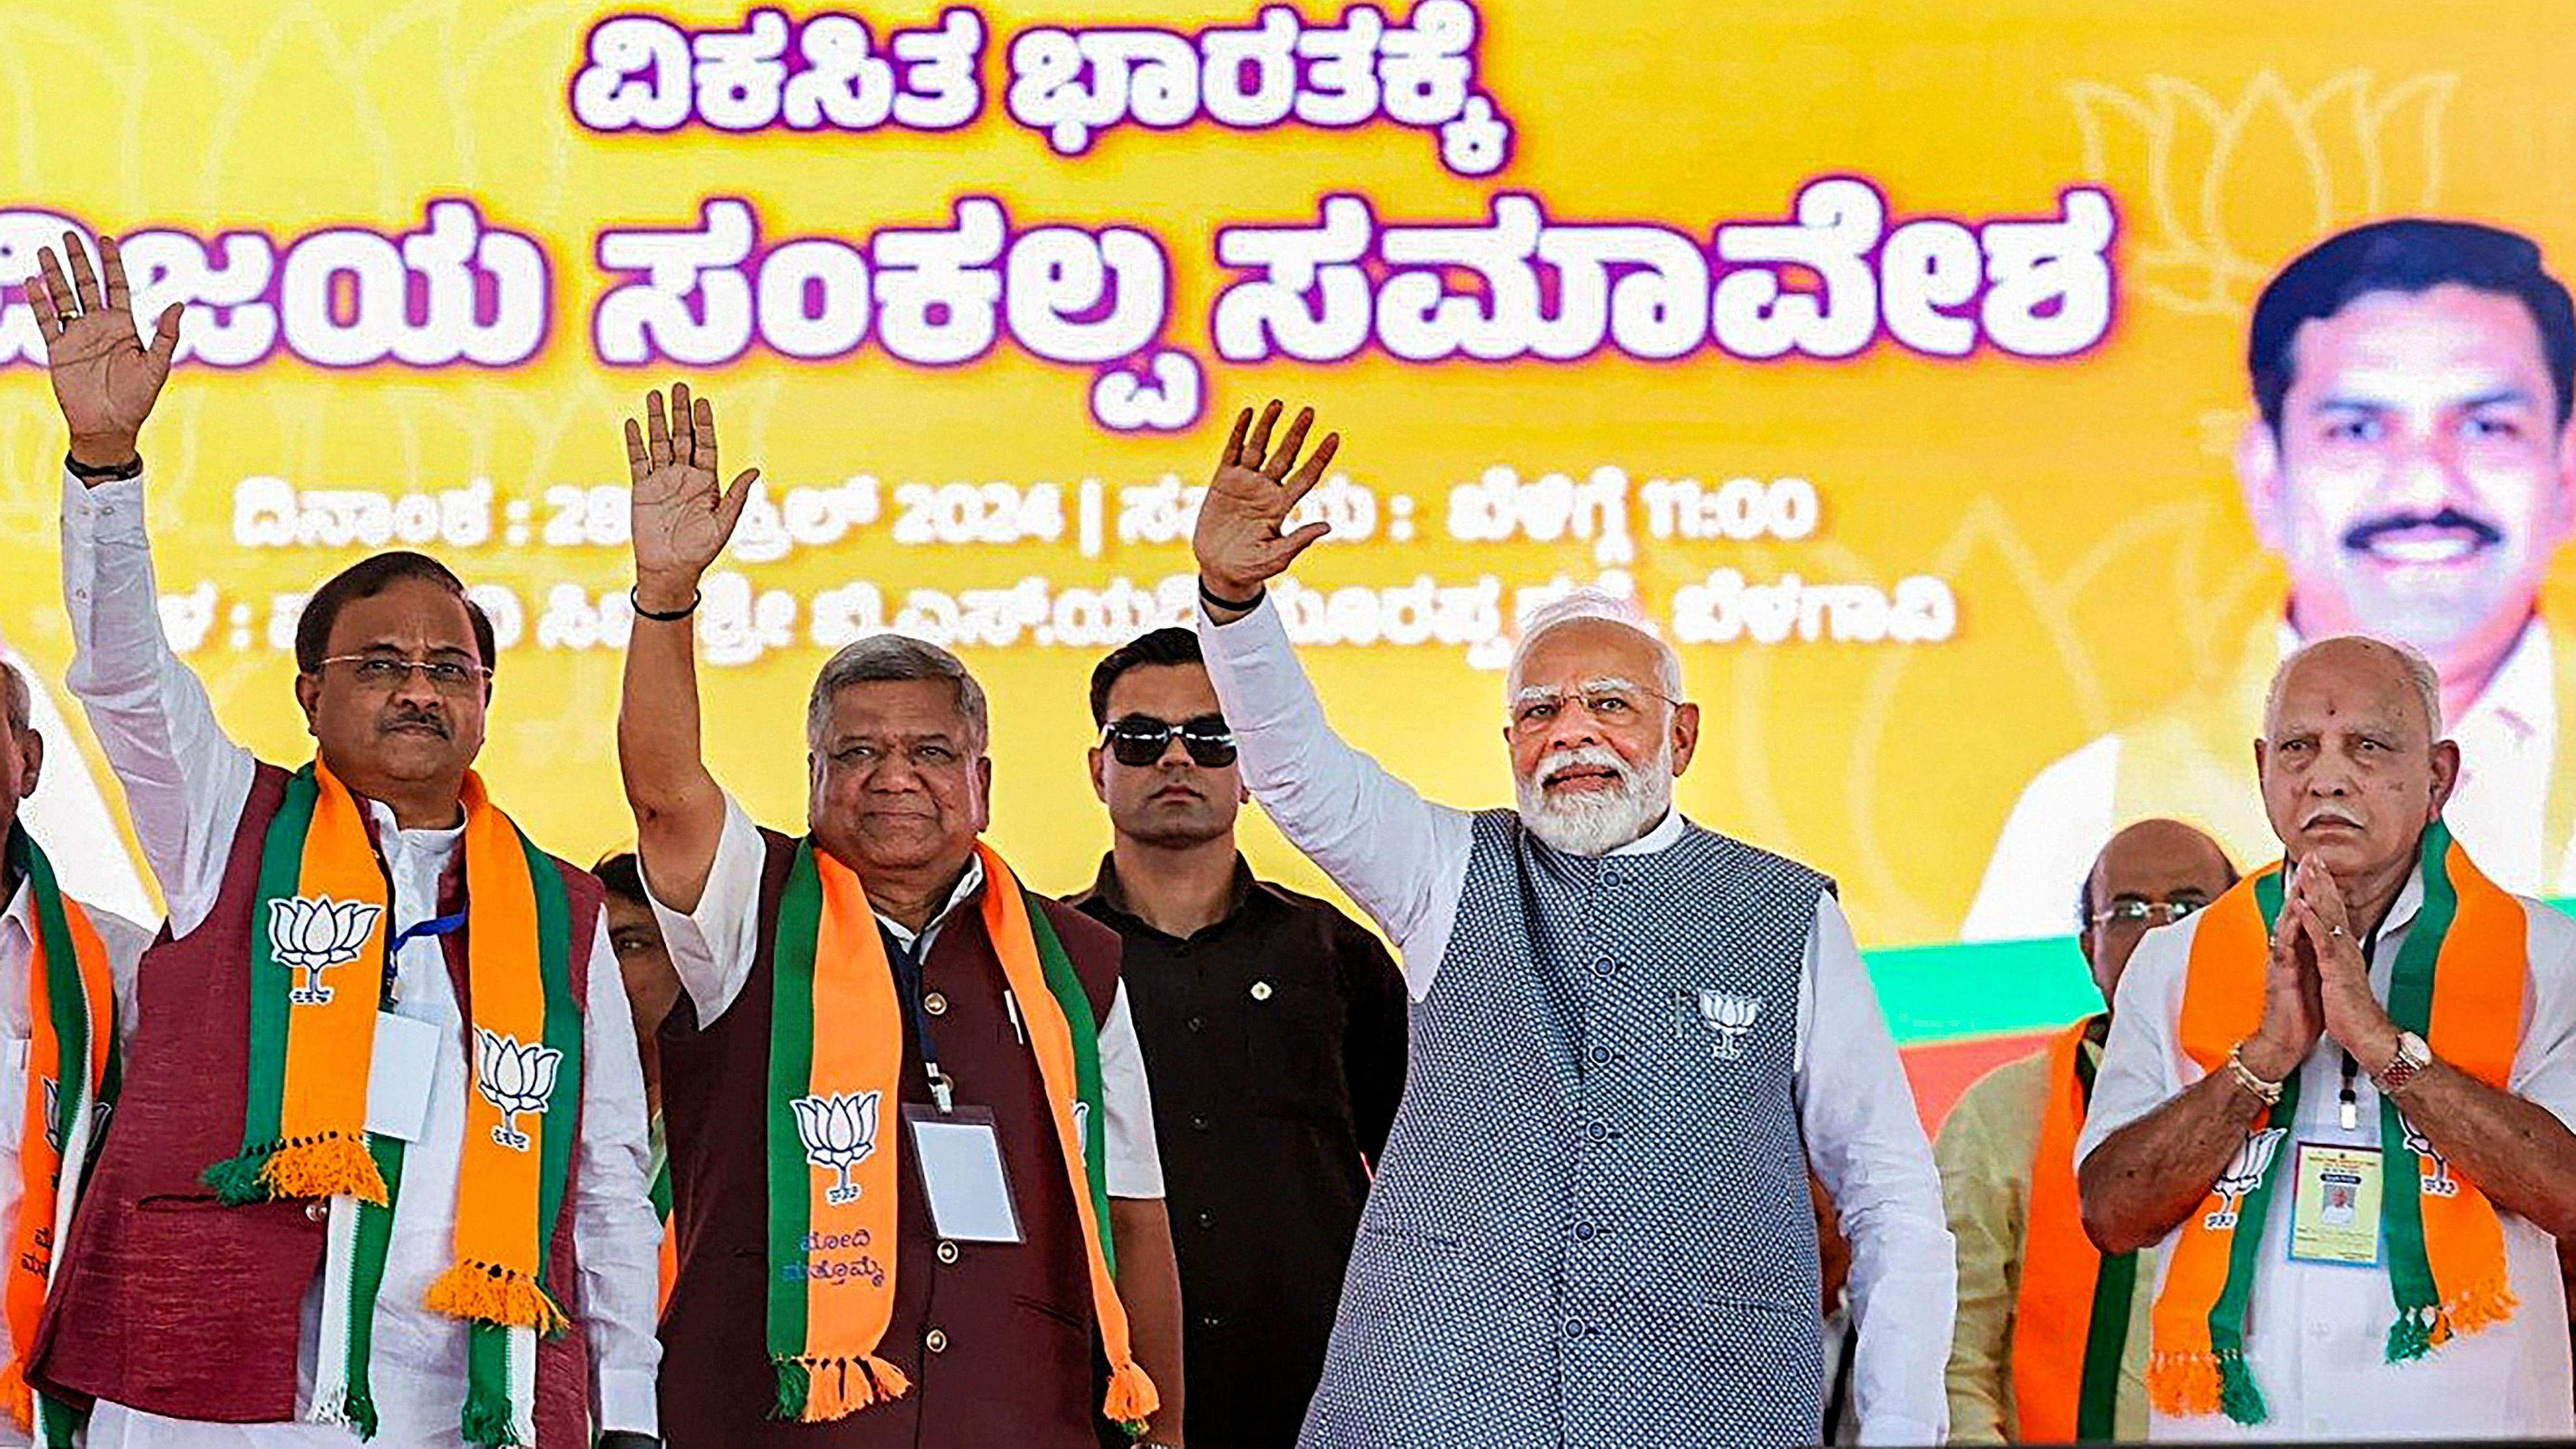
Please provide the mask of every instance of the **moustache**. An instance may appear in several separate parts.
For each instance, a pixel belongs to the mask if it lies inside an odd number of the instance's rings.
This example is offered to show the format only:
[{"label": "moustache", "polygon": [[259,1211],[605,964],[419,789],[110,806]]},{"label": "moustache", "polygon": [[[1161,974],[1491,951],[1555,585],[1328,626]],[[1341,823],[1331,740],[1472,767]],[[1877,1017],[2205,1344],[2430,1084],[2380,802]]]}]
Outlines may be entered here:
[{"label": "moustache", "polygon": [[2418,530],[2443,530],[2465,532],[2473,536],[2480,546],[2492,546],[2505,541],[2502,532],[2490,523],[2452,507],[2447,506],[2434,513],[2401,512],[2382,515],[2356,525],[2343,534],[2342,543],[2346,549],[2356,551],[2367,549],[2385,535]]},{"label": "moustache", "polygon": [[1554,751],[1543,757],[1532,771],[1531,778],[1542,786],[1553,784],[1562,775],[1578,769],[1600,769],[1608,771],[1624,786],[1634,773],[1625,760],[1605,746],[1586,746]]},{"label": "moustache", "polygon": [[380,715],[377,727],[379,735],[417,726],[433,730],[442,740],[451,737],[450,725],[440,713],[414,705],[399,705]]}]

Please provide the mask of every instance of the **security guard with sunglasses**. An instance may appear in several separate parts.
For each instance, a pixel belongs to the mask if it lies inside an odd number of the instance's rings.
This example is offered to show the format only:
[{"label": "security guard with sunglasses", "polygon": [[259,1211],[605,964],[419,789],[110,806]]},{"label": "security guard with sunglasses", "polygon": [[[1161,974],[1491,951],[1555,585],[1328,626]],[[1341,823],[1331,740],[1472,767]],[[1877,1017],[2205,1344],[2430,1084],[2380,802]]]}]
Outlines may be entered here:
[{"label": "security guard with sunglasses", "polygon": [[1185,1350],[1191,1381],[1186,1430],[1193,1449],[1289,1449],[1317,1381],[1361,1207],[1404,1081],[1405,995],[1397,968],[1379,940],[1331,905],[1256,880],[1237,852],[1233,828],[1244,794],[1233,742],[1191,630],[1168,627],[1112,652],[1093,672],[1090,701],[1101,744],[1089,753],[1092,784],[1109,811],[1115,836],[1093,886],[1070,902],[1125,938],[1125,979],[1149,1074],[1186,1310]]}]

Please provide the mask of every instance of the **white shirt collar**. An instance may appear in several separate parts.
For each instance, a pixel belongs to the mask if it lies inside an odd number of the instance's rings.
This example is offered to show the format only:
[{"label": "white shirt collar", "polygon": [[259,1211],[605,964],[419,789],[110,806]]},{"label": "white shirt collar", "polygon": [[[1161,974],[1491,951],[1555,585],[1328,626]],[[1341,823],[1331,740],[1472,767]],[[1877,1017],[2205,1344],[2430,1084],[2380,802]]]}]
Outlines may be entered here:
[{"label": "white shirt collar", "polygon": [[1636,840],[1607,852],[1608,856],[1635,855],[1657,853],[1669,848],[1682,838],[1687,828],[1687,822],[1677,809],[1668,809],[1662,820],[1652,829]]},{"label": "white shirt collar", "polygon": [[982,887],[986,876],[979,853],[970,857],[967,870],[940,909],[920,931],[916,932],[879,911],[878,920],[906,950],[925,955],[930,944],[950,916]]},{"label": "white shirt collar", "polygon": [[32,955],[35,926],[30,882],[23,878],[12,893],[5,912],[0,912],[0,949]]}]

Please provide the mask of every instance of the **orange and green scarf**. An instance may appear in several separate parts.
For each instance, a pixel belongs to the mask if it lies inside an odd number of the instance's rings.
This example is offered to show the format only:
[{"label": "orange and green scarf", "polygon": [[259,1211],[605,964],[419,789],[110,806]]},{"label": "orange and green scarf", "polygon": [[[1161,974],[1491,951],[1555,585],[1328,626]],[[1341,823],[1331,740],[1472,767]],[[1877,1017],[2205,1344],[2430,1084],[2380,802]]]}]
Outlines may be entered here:
[{"label": "orange and green scarf", "polygon": [[0,1371],[0,1389],[12,1418],[40,1449],[70,1446],[86,1415],[30,1388],[22,1357],[33,1344],[77,1192],[120,1080],[115,993],[105,946],[80,905],[62,893],[50,862],[21,825],[12,824],[6,843],[8,866],[25,883],[33,910],[33,950],[29,970],[31,1037],[25,1069],[25,1104],[20,1137],[20,1202],[6,1271],[5,1312],[14,1354]]},{"label": "orange and green scarf", "polygon": [[[2156,1409],[2172,1417],[2223,1412],[2240,1425],[2264,1422],[2267,1406],[2245,1355],[2245,1333],[2260,1271],[2261,1242],[2295,1121],[2300,1081],[2294,1072],[2263,1126],[2248,1133],[2248,1148],[2180,1227],[2155,1311],[2148,1389]],[[2438,821],[2426,830],[2421,847],[2422,903],[2392,970],[2386,1006],[2395,1025],[2423,1036],[2443,1061],[2500,1089],[2507,1083],[2518,1043],[2527,973],[2526,922],[2522,906],[2481,874]],[[2473,1333],[2510,1316],[2517,1305],[2508,1285],[2501,1228],[2495,1209],[2473,1184],[2457,1178],[2405,1120],[2396,1101],[2381,1097],[2380,1147],[2389,1166],[2380,1205],[2383,1254],[2395,1309],[2384,1352],[2390,1364],[2417,1359],[2455,1334]],[[2204,913],[2194,932],[2180,1022],[2182,1046],[2206,1074],[2222,1071],[2231,1048],[2258,1028],[2269,941],[2282,906],[2285,873],[2278,862],[2235,887]]]},{"label": "orange and green scarf", "polygon": [[[829,1421],[908,1392],[907,1377],[877,1353],[894,1311],[897,1231],[896,1159],[886,1131],[898,1121],[904,1045],[903,1017],[876,918],[855,875],[808,839],[798,843],[781,899],[775,942],[768,1137],[768,1350],[777,1375],[776,1416],[806,1422]],[[1096,1025],[1080,979],[1042,911],[994,850],[978,844],[986,878],[981,900],[983,923],[1024,1016],[1086,1244],[1093,1307],[1111,1374],[1103,1412],[1113,1421],[1140,1425],[1158,1406],[1156,1390],[1131,1353],[1126,1316],[1116,1291],[1104,1166],[1105,1125]]]},{"label": "orange and green scarf", "polygon": [[2136,1254],[2102,1255],[2082,1229],[2074,1164],[2076,1143],[2087,1114],[2096,1065],[2085,1048],[2090,1031],[2108,1019],[2097,1015],[2068,1027],[2051,1042],[2046,1061],[2047,1103],[2032,1169],[2010,1359],[2018,1438],[2038,1442],[2105,1441],[2115,1438],[2117,1401],[2138,1270]]},{"label": "orange and green scarf", "polygon": [[[252,933],[248,1087],[241,1153],[206,1170],[206,1180],[227,1203],[314,1197],[330,1202],[321,1331],[308,1419],[348,1424],[367,1439],[378,1426],[371,1386],[371,1332],[402,1175],[404,1142],[365,1129],[375,1033],[400,938],[392,929],[390,887],[357,799],[318,761],[295,774],[263,839]],[[424,1306],[470,1324],[463,1437],[479,1446],[532,1445],[536,1338],[568,1326],[548,1283],[547,1251],[564,1206],[580,1094],[581,1018],[570,975],[569,899],[557,870],[487,798],[480,780],[469,772],[464,788],[464,877],[472,924],[467,940],[467,998],[475,1072],[460,1154],[454,1264],[429,1286]]]}]

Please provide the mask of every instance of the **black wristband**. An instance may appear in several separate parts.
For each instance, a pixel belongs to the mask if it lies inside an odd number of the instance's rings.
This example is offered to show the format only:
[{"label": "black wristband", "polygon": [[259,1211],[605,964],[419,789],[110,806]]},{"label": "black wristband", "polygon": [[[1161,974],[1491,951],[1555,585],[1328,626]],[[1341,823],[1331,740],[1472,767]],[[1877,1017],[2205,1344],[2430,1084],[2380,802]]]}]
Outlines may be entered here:
[{"label": "black wristband", "polygon": [[676,622],[688,619],[697,609],[702,599],[702,591],[693,588],[692,597],[687,606],[674,612],[658,612],[647,609],[640,601],[639,586],[630,586],[630,605],[638,617],[657,622]]},{"label": "black wristband", "polygon": [[86,482],[125,481],[139,477],[144,469],[139,454],[123,463],[93,466],[81,463],[66,452],[65,467],[73,476]]},{"label": "black wristband", "polygon": [[1266,588],[1257,588],[1251,599],[1238,601],[1224,598],[1211,591],[1207,586],[1202,575],[1198,583],[1198,595],[1202,603],[1213,608],[1236,613],[1248,613],[1259,606],[1266,594]]}]

